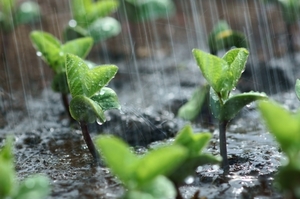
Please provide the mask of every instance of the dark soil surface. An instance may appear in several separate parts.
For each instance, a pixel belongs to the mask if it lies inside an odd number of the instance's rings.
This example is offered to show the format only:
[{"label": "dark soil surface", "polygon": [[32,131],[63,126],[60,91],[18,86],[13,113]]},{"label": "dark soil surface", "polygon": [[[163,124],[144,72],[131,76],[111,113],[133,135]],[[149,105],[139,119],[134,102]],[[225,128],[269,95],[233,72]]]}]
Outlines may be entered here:
[{"label": "dark soil surface", "polygon": [[[5,112],[0,136],[2,145],[6,135],[13,135],[15,139],[16,170],[20,180],[31,174],[40,173],[48,175],[51,180],[52,192],[49,198],[118,198],[124,191],[119,181],[112,176],[107,168],[101,168],[96,166],[83,140],[79,126],[75,123],[70,123],[61,104],[60,95],[46,88],[39,97],[27,97],[25,109],[10,110]],[[93,124],[89,126],[92,136],[105,133],[113,134],[121,137],[131,144],[136,150],[141,151],[161,142],[170,141],[176,133],[186,122],[176,117],[176,111],[191,95],[196,86],[203,84],[199,70],[192,59],[187,59],[176,65],[167,58],[163,61],[151,59],[143,59],[136,62],[138,68],[128,70],[128,65],[133,64],[132,61],[116,63],[121,69],[110,85],[118,94],[122,107],[121,111],[113,111],[107,112],[108,121],[104,125]],[[230,174],[223,177],[222,172],[217,165],[209,165],[197,168],[195,175],[188,178],[180,188],[184,198],[192,198],[197,191],[201,197],[214,198],[282,198],[280,193],[273,186],[274,175],[284,158],[272,136],[267,132],[254,103],[244,108],[235,120],[231,122],[228,128],[228,153],[230,165]],[[214,126],[214,121],[207,123],[209,115],[205,114],[192,124],[196,132],[210,131],[214,136],[207,150],[215,155],[219,155],[218,131]],[[290,109],[296,109],[299,104],[293,90],[276,94],[270,97],[284,104]],[[156,68],[156,64],[161,64]]]}]

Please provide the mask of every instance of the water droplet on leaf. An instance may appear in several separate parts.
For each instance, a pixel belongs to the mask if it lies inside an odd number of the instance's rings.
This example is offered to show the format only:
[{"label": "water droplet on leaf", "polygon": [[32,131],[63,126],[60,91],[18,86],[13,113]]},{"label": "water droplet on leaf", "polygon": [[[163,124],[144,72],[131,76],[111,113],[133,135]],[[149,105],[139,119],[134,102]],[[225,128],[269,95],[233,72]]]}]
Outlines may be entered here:
[{"label": "water droplet on leaf", "polygon": [[99,119],[97,117],[96,121],[98,125],[102,125],[104,123]]},{"label": "water droplet on leaf", "polygon": [[36,53],[37,56],[41,57],[42,56],[42,52],[38,51]]},{"label": "water droplet on leaf", "polygon": [[77,24],[76,20],[73,19],[69,21],[68,25],[73,28],[77,26]]}]

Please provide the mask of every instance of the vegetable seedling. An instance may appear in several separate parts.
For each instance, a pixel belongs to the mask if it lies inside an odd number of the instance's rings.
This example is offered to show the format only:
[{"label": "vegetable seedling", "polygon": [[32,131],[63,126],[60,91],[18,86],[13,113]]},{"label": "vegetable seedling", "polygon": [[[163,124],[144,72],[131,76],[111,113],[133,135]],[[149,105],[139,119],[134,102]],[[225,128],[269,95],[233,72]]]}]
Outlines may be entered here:
[{"label": "vegetable seedling", "polygon": [[189,125],[187,125],[179,131],[175,138],[173,145],[177,146],[178,145],[184,147],[188,152],[188,153],[185,159],[169,176],[169,177],[175,184],[177,186],[185,180],[189,176],[194,174],[197,167],[207,164],[219,164],[222,160],[207,153],[203,153],[203,151],[209,142],[211,138],[211,133],[194,133],[192,127]]},{"label": "vegetable seedling", "polygon": [[219,50],[228,50],[233,47],[242,48],[247,48],[248,46],[247,40],[244,34],[241,32],[233,30],[231,28],[227,22],[223,20],[220,20],[214,27],[210,34],[209,33],[208,43],[210,51],[211,54],[216,55]]},{"label": "vegetable seedling", "polygon": [[231,91],[234,90],[243,71],[244,71],[246,62],[248,57],[248,51],[244,48],[237,48],[228,51],[222,58],[213,55],[202,51],[197,49],[193,49],[193,54],[200,69],[204,77],[207,81],[210,86],[210,107],[213,115],[218,119],[219,123],[220,152],[222,159],[222,167],[225,173],[229,172],[229,166],[227,157],[226,134],[226,128],[229,121],[234,118],[237,113],[246,105],[256,100],[265,99],[268,97],[263,93],[253,92],[231,95]]},{"label": "vegetable seedling", "polygon": [[172,0],[124,0],[122,6],[123,6],[122,11],[126,10],[126,13],[124,13],[129,19],[131,21],[136,22],[151,21],[159,18],[163,18],[168,17],[174,14],[175,12],[175,6]]},{"label": "vegetable seedling", "polygon": [[20,184],[16,182],[16,176],[14,166],[15,168],[14,162],[14,158],[12,152],[12,139],[8,137],[4,146],[0,152],[0,198],[5,199],[27,199],[38,198],[40,199],[45,198],[49,195],[50,191],[49,180],[47,177],[40,175],[35,175],[27,178],[22,182]]},{"label": "vegetable seedling", "polygon": [[63,44],[56,38],[52,35],[48,33],[40,31],[34,31],[30,33],[30,38],[34,46],[37,51],[37,55],[41,56],[43,59],[50,67],[54,72],[54,77],[52,83],[52,89],[56,92],[61,93],[62,101],[66,111],[69,113],[69,101],[68,99],[69,89],[66,78],[65,57],[66,53],[70,53],[78,56],[82,58],[85,58],[91,49],[93,44],[93,38],[89,37],[77,39],[67,42]]},{"label": "vegetable seedling", "polygon": [[72,117],[79,122],[81,127],[83,136],[89,150],[96,161],[100,163],[100,157],[98,152],[95,147],[89,134],[87,124],[95,122],[97,120],[99,124],[105,122],[106,119],[104,113],[106,110],[113,109],[119,109],[120,107],[116,93],[112,89],[105,87],[115,75],[118,69],[116,65],[105,65],[99,66],[89,69],[88,65],[79,57],[71,54],[66,54],[66,70],[67,80],[70,92],[72,96],[70,103],[69,109]]},{"label": "vegetable seedling", "polygon": [[119,22],[115,19],[107,15],[112,14],[119,6],[119,0],[103,0],[94,2],[93,0],[71,0],[71,7],[73,18],[69,23],[68,27],[64,30],[64,36],[65,40],[69,40],[74,39],[81,37],[85,37],[89,36],[93,38],[95,42],[99,42],[104,40],[110,37],[118,35],[121,31],[121,26]]},{"label": "vegetable seedling", "polygon": [[1,29],[7,32],[13,30],[15,26],[19,25],[20,24],[24,24],[39,20],[40,18],[40,9],[39,5],[35,2],[31,1],[26,1],[22,3],[18,6],[15,0],[0,0],[0,29]]},{"label": "vegetable seedling", "polygon": [[128,190],[123,198],[132,199],[156,199],[175,198],[176,194],[176,191],[173,184],[166,178],[162,175],[168,175],[187,158],[187,150],[183,147],[176,145],[167,146],[155,149],[141,156],[134,155],[131,151],[129,146],[121,140],[115,137],[103,135],[96,139],[96,144],[104,158],[106,163],[113,173],[115,175],[119,178],[126,188]]},{"label": "vegetable seedling", "polygon": [[[285,198],[300,198],[299,187],[300,189],[300,160],[299,156],[300,152],[300,109],[294,113],[287,110],[278,104],[274,102],[270,101],[263,101],[259,103],[259,109],[267,127],[276,139],[287,158],[285,165],[281,166],[275,178],[278,187],[285,192],[288,197]],[[300,89],[299,86],[299,81],[297,79],[296,90]]]}]

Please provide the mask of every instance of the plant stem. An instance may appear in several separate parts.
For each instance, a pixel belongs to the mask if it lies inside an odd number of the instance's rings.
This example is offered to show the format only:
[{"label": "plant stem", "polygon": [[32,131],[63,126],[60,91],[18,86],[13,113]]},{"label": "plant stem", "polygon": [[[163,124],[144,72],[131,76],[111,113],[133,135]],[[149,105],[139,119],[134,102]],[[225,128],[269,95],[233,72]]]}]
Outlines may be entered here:
[{"label": "plant stem", "polygon": [[100,163],[100,155],[93,142],[88,131],[88,127],[86,123],[84,122],[80,122],[80,125],[82,130],[82,134],[90,152],[94,159],[97,163]]},{"label": "plant stem", "polygon": [[62,102],[66,112],[67,112],[71,122],[75,121],[72,117],[69,110],[69,103],[68,94],[66,94],[62,93],[61,96]]},{"label": "plant stem", "polygon": [[228,122],[229,121],[220,121],[219,124],[219,130],[220,148],[220,152],[222,159],[222,166],[221,164],[223,171],[224,169],[224,174],[227,174],[229,171],[229,165],[227,156],[227,152],[226,137],[226,129]]}]

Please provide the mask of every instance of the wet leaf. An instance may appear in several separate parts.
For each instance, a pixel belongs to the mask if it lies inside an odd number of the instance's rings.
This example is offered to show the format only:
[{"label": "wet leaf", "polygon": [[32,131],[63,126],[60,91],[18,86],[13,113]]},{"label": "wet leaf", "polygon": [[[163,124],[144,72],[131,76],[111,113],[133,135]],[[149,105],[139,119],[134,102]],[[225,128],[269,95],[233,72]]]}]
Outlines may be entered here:
[{"label": "wet leaf", "polygon": [[230,85],[226,86],[226,90],[229,91],[230,91],[234,88],[235,88],[237,83],[240,78],[242,73],[245,69],[245,67],[249,53],[245,48],[236,48],[238,49],[233,49],[229,51],[224,55],[222,59],[226,61],[228,65],[229,66],[227,75],[230,75],[226,78],[229,78]]},{"label": "wet leaf", "polygon": [[102,18],[110,14],[115,11],[118,7],[119,3],[117,0],[105,0],[94,2],[90,0],[81,1],[83,0],[74,0],[72,1],[71,2],[71,6],[74,19],[75,19],[79,26],[86,27],[88,27],[91,23],[100,18]]},{"label": "wet leaf", "polygon": [[245,106],[250,103],[257,100],[265,100],[268,98],[266,94],[265,93],[253,92],[247,92],[249,93],[236,94],[238,95],[231,96],[226,100],[220,110],[219,117],[218,119],[221,121],[228,121],[234,118],[237,113]]},{"label": "wet leaf", "polygon": [[296,95],[299,100],[300,100],[300,79],[298,79],[296,80],[295,91]]},{"label": "wet leaf", "polygon": [[138,165],[139,159],[139,158],[134,155],[130,150],[128,145],[118,138],[110,136],[106,136],[102,135],[96,139],[96,145],[97,147],[101,152],[107,165],[111,168],[112,172],[128,187],[132,186],[131,184],[134,179],[133,178],[134,173]]},{"label": "wet leaf", "polygon": [[98,92],[105,86],[109,83],[109,82],[115,75],[117,73],[118,67],[114,65],[104,65],[89,69],[88,65],[81,59],[75,55],[67,54],[66,57],[66,61],[67,79],[70,91],[73,97],[79,95],[83,95],[87,97],[91,97]]},{"label": "wet leaf", "polygon": [[90,37],[84,37],[86,38],[81,38],[70,41],[65,43],[61,48],[64,53],[68,53],[73,54],[79,57],[84,59],[90,51],[94,43],[92,38]]},{"label": "wet leaf", "polygon": [[9,196],[11,194],[15,187],[15,177],[14,164],[14,160],[12,152],[12,140],[11,138],[7,138],[6,142],[3,148],[1,149],[0,154],[0,198],[5,198]]},{"label": "wet leaf", "polygon": [[299,154],[298,152],[300,148],[300,111],[295,112],[297,113],[292,113],[287,110],[278,104],[274,102],[268,101],[263,101],[259,103],[259,109],[266,124],[271,133],[275,136],[276,139],[279,143],[283,151],[288,155],[290,155],[292,150],[293,152],[296,148],[296,153]]},{"label": "wet leaf", "polygon": [[61,44],[59,40],[52,35],[48,33],[40,31],[33,31],[30,35],[31,40],[36,50],[41,53],[42,56],[46,63],[58,74],[64,72],[65,72],[65,55],[68,53],[72,53],[81,57],[81,58],[85,58],[88,53],[90,50],[93,43],[93,42],[92,38],[88,37],[86,38],[76,39],[68,42],[64,45]]},{"label": "wet leaf", "polygon": [[31,1],[26,1],[21,4],[20,5],[17,10],[15,14],[15,19],[16,23],[21,24],[32,22],[39,20],[40,20],[40,9],[39,5],[35,2]]},{"label": "wet leaf", "polygon": [[130,20],[133,21],[140,22],[144,21],[153,20],[160,18],[168,17],[175,13],[175,7],[174,3],[170,0],[149,0],[145,1],[133,0],[125,0],[125,5],[126,13]]},{"label": "wet leaf", "polygon": [[111,17],[107,17],[103,18],[100,18],[96,20],[87,27],[87,31],[88,33],[95,41],[96,42],[102,41],[110,37],[118,35],[121,31],[121,26],[119,22],[115,19]]},{"label": "wet leaf", "polygon": [[202,150],[206,147],[208,143],[211,138],[211,134],[209,133],[194,133],[192,128],[190,125],[186,125],[185,127],[180,130],[176,136],[174,143],[175,144],[181,145],[187,148],[188,148],[190,157],[191,156],[196,156],[200,154],[201,154]]},{"label": "wet leaf", "polygon": [[111,109],[119,109],[120,107],[120,106],[117,95],[114,90],[111,89],[107,87],[103,87],[100,91],[91,97],[91,99],[99,105],[102,109],[104,111]]},{"label": "wet leaf", "polygon": [[227,76],[228,68],[229,67],[226,61],[218,57],[202,51],[197,49],[193,49],[193,54],[200,69],[204,77],[212,88],[217,92],[221,92],[222,89],[226,89],[224,87]]},{"label": "wet leaf", "polygon": [[146,183],[152,180],[159,175],[166,175],[174,171],[177,167],[179,165],[186,159],[187,155],[187,150],[182,147],[178,145],[174,145],[172,146],[168,146],[156,149],[151,151],[142,157],[136,169],[136,177],[139,183],[142,184]]},{"label": "wet leaf", "polygon": [[84,95],[80,95],[72,98],[69,108],[71,116],[76,120],[80,122],[91,123],[95,122],[97,118],[102,122],[105,122],[105,117],[104,112],[100,106],[95,102],[87,97],[83,96]]},{"label": "wet leaf", "polygon": [[176,196],[176,191],[174,186],[166,177],[162,176],[158,176],[153,180],[137,190],[129,190],[126,194],[124,198],[127,199],[158,199],[175,198]]},{"label": "wet leaf", "polygon": [[197,89],[193,94],[191,98],[188,102],[181,107],[178,112],[178,117],[182,118],[182,119],[191,121],[193,120],[199,115],[202,108],[204,102],[209,93],[209,87],[210,86],[206,85],[202,87]]},{"label": "wet leaf", "polygon": [[44,176],[40,175],[36,175],[25,179],[20,186],[17,196],[14,197],[14,199],[41,199],[45,198],[49,195],[50,191],[50,187],[49,185],[50,183],[48,178]]}]

